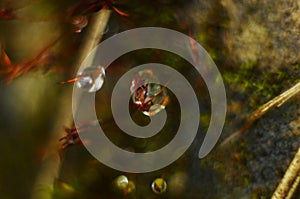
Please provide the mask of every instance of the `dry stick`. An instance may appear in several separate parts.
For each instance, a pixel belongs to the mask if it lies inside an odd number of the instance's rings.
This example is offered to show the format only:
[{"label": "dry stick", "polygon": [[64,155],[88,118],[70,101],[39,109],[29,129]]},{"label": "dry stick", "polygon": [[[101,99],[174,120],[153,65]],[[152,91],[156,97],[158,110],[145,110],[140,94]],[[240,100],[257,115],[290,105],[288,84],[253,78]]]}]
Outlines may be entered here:
[{"label": "dry stick", "polygon": [[268,102],[263,105],[254,112],[250,117],[244,126],[242,126],[242,128],[235,132],[227,138],[221,143],[220,147],[224,147],[231,143],[232,143],[239,139],[244,132],[258,119],[264,115],[266,113],[272,109],[272,108],[281,106],[284,103],[289,99],[295,95],[300,92],[300,82],[298,82],[298,83],[289,89],[278,96],[274,98]]},{"label": "dry stick", "polygon": [[[37,176],[36,181],[34,185],[32,194],[31,199],[52,199],[53,186],[55,179],[58,177],[61,163],[61,158],[59,154],[59,150],[60,146],[59,139],[64,136],[65,132],[64,131],[63,126],[68,125],[72,125],[73,121],[72,112],[72,87],[71,87],[62,94],[58,114],[56,118],[56,123],[53,132],[56,132],[50,137],[47,149],[46,147],[47,153],[43,161],[40,171]],[[89,24],[86,37],[80,52],[77,60],[74,66],[74,73],[78,70],[81,64],[84,59],[90,52],[100,41],[101,39],[110,15],[110,11],[103,9],[92,17],[91,23]]]},{"label": "dry stick", "polygon": [[284,176],[273,194],[272,199],[288,199],[292,198],[300,181],[300,147],[297,152],[289,166]]}]

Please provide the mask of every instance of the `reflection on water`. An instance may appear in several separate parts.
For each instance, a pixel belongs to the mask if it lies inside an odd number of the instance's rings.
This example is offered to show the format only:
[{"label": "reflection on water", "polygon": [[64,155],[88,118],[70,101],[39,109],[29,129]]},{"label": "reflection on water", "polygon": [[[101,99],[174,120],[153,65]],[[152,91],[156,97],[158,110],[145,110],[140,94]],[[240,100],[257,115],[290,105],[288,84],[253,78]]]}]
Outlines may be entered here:
[{"label": "reflection on water", "polygon": [[142,111],[146,116],[153,116],[165,108],[169,101],[169,96],[168,98],[167,92],[165,88],[158,83],[160,83],[158,79],[152,71],[148,69],[149,70],[143,70],[138,72],[134,78],[131,83],[130,90],[132,94],[132,99],[133,103],[137,106],[138,110]]}]

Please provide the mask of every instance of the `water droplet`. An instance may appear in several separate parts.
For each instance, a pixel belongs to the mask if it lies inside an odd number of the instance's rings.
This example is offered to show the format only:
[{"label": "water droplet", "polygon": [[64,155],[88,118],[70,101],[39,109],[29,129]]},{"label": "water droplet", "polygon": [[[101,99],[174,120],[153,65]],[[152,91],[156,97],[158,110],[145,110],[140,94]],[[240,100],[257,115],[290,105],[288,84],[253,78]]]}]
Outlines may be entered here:
[{"label": "water droplet", "polygon": [[129,180],[128,183],[128,184],[125,191],[125,195],[126,195],[134,191],[135,190],[135,186],[134,182]]},{"label": "water droplet", "polygon": [[[148,116],[152,116],[156,114],[166,107],[165,106],[169,103],[169,98],[165,87],[160,85],[158,79],[153,73],[150,69],[146,69],[144,70],[139,71],[132,81],[131,84],[130,90],[132,94],[132,99],[133,103],[137,106],[138,110],[142,111],[143,114]],[[150,82],[154,82],[155,83],[150,83]]]},{"label": "water droplet", "polygon": [[134,182],[133,182],[129,180],[128,179],[125,175],[120,175],[122,176],[119,176],[114,180],[116,188],[124,195],[126,195],[134,191],[135,190],[135,186]]},{"label": "water droplet", "polygon": [[153,192],[157,194],[160,194],[165,192],[167,188],[167,184],[165,180],[162,178],[157,178],[152,182],[151,187]]},{"label": "water droplet", "polygon": [[74,32],[79,33],[81,32],[83,28],[85,28],[88,24],[88,17],[84,15],[79,15],[81,16],[74,16],[71,21],[71,23],[73,27],[72,27]]},{"label": "water droplet", "polygon": [[128,184],[128,182],[129,182],[127,177],[124,175],[120,175],[122,176],[118,176],[115,180],[115,184],[117,188],[121,190],[125,190],[127,188]]},{"label": "water droplet", "polygon": [[84,69],[84,70],[78,72],[76,77],[77,81],[76,82],[76,86],[79,88],[81,88],[88,92],[95,92],[99,90],[102,86],[104,82],[105,75],[105,71],[103,67],[101,66],[92,66],[94,67],[89,67]]}]

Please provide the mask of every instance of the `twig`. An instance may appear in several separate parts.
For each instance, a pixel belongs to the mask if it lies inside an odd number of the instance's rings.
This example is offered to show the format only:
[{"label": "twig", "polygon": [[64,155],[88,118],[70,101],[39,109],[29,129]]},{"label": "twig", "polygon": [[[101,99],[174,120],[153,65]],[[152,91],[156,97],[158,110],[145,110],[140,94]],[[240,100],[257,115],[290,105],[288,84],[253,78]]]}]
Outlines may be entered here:
[{"label": "twig", "polygon": [[[47,153],[44,158],[42,165],[35,182],[31,198],[34,199],[51,199],[52,197],[53,185],[55,180],[58,176],[60,168],[61,160],[60,156],[59,151],[60,146],[59,139],[64,136],[64,131],[63,126],[68,125],[72,125],[73,118],[72,115],[72,107],[71,103],[72,99],[72,90],[71,86],[68,90],[66,89],[64,93],[61,97],[60,106],[59,112],[56,118],[56,123],[53,130],[54,134],[50,137],[48,145],[46,149]],[[88,54],[100,41],[104,32],[110,15],[110,10],[103,9],[94,15],[88,28],[86,37],[80,52],[77,60],[74,66],[74,73],[78,70],[81,64],[84,59]]]},{"label": "twig", "polygon": [[284,176],[273,194],[272,199],[288,199],[292,198],[299,184],[300,180],[300,147],[297,152],[289,166]]},{"label": "twig", "polygon": [[286,91],[271,100],[263,105],[254,112],[250,117],[244,126],[237,131],[235,132],[223,141],[220,146],[221,147],[227,146],[230,143],[232,143],[238,140],[245,131],[249,129],[252,124],[258,119],[262,117],[265,113],[269,112],[272,108],[279,107],[289,99],[294,96],[298,93],[300,92],[300,82],[298,82],[298,83]]}]

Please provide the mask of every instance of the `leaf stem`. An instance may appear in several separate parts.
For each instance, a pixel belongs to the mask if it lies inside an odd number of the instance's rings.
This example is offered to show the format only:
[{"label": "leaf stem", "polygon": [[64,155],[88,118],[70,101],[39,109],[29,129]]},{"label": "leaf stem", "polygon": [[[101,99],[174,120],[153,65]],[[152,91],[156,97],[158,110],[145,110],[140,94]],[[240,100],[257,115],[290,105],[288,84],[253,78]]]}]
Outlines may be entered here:
[{"label": "leaf stem", "polygon": [[[54,132],[50,138],[46,150],[47,151],[42,163],[34,185],[31,197],[33,199],[51,199],[52,197],[53,187],[55,179],[58,177],[60,169],[61,162],[61,158],[59,152],[60,144],[59,139],[64,136],[64,131],[63,126],[68,125],[72,125],[73,121],[72,112],[72,87],[65,90],[61,97],[58,113],[56,119],[56,124],[54,125],[53,132]],[[77,59],[74,65],[74,74],[79,68],[82,62],[85,58],[90,52],[100,41],[104,32],[110,15],[110,10],[103,9],[92,16],[91,22],[88,27],[86,36],[80,51]]]},{"label": "leaf stem", "polygon": [[288,199],[292,198],[299,184],[300,180],[300,148],[299,148],[293,159],[290,164],[284,176],[281,180],[274,193],[271,199]]},{"label": "leaf stem", "polygon": [[224,147],[238,140],[241,136],[243,134],[251,127],[254,122],[272,109],[276,107],[279,107],[288,100],[300,92],[300,82],[299,82],[286,91],[267,102],[260,107],[251,115],[246,123],[237,131],[232,134],[221,143],[220,147]]}]

